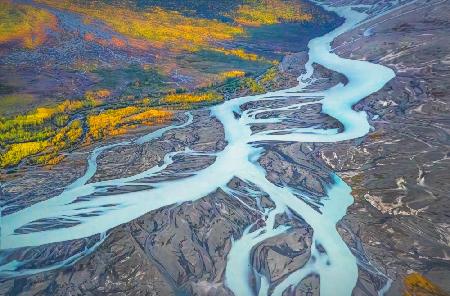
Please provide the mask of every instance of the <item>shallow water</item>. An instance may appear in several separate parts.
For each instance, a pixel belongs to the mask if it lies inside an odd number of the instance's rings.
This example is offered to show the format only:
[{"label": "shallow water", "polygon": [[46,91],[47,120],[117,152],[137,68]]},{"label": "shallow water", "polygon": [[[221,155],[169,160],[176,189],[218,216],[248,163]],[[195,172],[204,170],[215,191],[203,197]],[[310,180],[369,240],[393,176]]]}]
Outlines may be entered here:
[{"label": "shallow water", "polygon": [[[137,145],[157,139],[168,130],[189,125],[192,121],[192,116],[181,126],[170,126],[143,137],[133,142],[123,142],[94,150],[88,161],[89,165],[85,175],[70,185],[59,195],[3,217],[0,248],[7,249],[37,246],[87,237],[107,231],[151,211],[168,205],[197,200],[220,188],[233,195],[227,184],[234,176],[255,185],[260,190],[268,194],[276,206],[271,209],[257,209],[266,215],[265,226],[252,232],[250,225],[239,239],[234,241],[227,260],[225,279],[227,286],[237,295],[281,295],[284,290],[296,286],[306,275],[315,274],[320,276],[320,295],[350,295],[357,281],[357,261],[336,230],[336,223],[345,215],[347,207],[352,204],[351,190],[338,176],[333,176],[334,183],[328,186],[327,197],[322,199],[318,210],[310,206],[304,199],[293,193],[294,188],[276,186],[266,179],[264,169],[258,165],[258,157],[265,151],[257,146],[258,142],[334,142],[358,138],[368,133],[370,128],[366,113],[354,111],[351,107],[365,97],[381,89],[395,75],[391,69],[367,62],[344,59],[330,52],[330,43],[339,35],[351,29],[367,16],[347,8],[333,8],[337,13],[346,19],[343,25],[328,34],[310,41],[307,73],[300,77],[298,87],[253,96],[243,97],[228,101],[211,108],[211,114],[222,123],[228,144],[223,151],[215,153],[215,163],[187,178],[145,184],[153,187],[146,190],[109,195],[105,193],[106,189],[120,186],[142,184],[141,178],[159,175],[171,162],[176,154],[199,155],[191,150],[167,153],[163,163],[134,176],[93,183],[88,183],[97,170],[96,159],[100,153],[115,146],[126,145]],[[250,265],[250,254],[253,247],[266,239],[288,231],[288,226],[275,226],[275,215],[289,210],[303,218],[314,230],[311,258],[304,267],[294,272],[273,288],[263,275],[258,275],[260,284],[255,289],[249,280],[249,275],[254,273]],[[342,123],[343,129],[296,128],[286,129],[281,135],[272,131],[251,133],[251,125],[258,123],[281,123],[283,118],[256,119],[256,113],[293,108],[315,103],[322,103],[322,111]],[[347,85],[340,84],[324,91],[306,92],[304,88],[311,77],[313,62],[347,76]],[[281,108],[261,107],[256,110],[241,110],[240,106],[248,102],[257,101],[283,100],[300,96],[305,98],[322,97],[320,101],[293,104],[288,102]],[[14,276],[26,273],[16,261],[0,266],[0,276]],[[39,230],[39,225],[45,222],[47,218],[73,222],[68,227],[55,229]],[[326,252],[319,252],[316,247],[320,244]],[[95,198],[85,198],[95,193]],[[65,266],[64,261],[58,267]]]}]

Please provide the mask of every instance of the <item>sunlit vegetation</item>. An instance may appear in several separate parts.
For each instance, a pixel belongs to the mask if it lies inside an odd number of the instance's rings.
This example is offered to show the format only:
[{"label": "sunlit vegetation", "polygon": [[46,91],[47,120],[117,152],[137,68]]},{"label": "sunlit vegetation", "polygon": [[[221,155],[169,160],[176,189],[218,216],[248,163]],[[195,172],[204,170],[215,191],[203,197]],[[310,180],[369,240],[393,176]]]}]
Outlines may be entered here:
[{"label": "sunlit vegetation", "polygon": [[[272,65],[271,61],[240,48],[230,48],[227,42],[238,36],[245,36],[245,29],[241,24],[253,26],[288,21],[300,21],[300,9],[280,0],[248,2],[238,7],[233,16],[235,23],[200,18],[157,7],[139,10],[132,7],[114,5],[100,1],[75,1],[37,0],[61,9],[65,9],[84,15],[86,24],[98,19],[125,37],[110,39],[105,45],[119,47],[132,46],[138,39],[151,46],[168,49],[172,52],[184,50],[183,58],[169,65],[132,65],[116,68],[105,68],[94,61],[77,60],[73,65],[73,69],[90,73],[98,78],[95,89],[85,93],[84,98],[76,100],[67,100],[53,106],[39,107],[31,112],[10,117],[0,117],[0,168],[13,167],[24,161],[42,164],[56,164],[64,158],[63,151],[106,138],[122,134],[138,126],[160,124],[172,119],[172,109],[185,109],[219,102],[224,99],[223,88],[236,94],[243,93],[257,94],[266,91],[265,84],[276,76],[276,72],[270,70],[258,79],[253,78]],[[0,7],[1,22],[0,27],[0,42],[18,40],[24,47],[33,48],[45,42],[45,33],[48,28],[56,26],[56,19],[52,14],[31,6],[1,2]],[[208,80],[202,89],[190,90],[174,85],[170,77],[172,70],[186,66],[182,62],[194,65],[194,71],[207,73]],[[118,98],[116,108],[106,105],[114,95],[109,89],[116,89],[119,84],[124,86]],[[33,101],[31,96],[20,98],[14,92],[9,92],[5,104],[11,101]],[[88,41],[104,42],[92,33],[84,33],[84,39]],[[280,8],[283,16],[262,7]],[[249,10],[255,11],[248,15]]]},{"label": "sunlit vegetation", "polygon": [[35,112],[30,113],[26,115],[21,115],[16,117],[14,121],[9,122],[13,123],[18,126],[38,125],[43,123],[46,119],[47,120],[53,116],[57,112],[56,108],[50,108],[40,107],[42,108],[37,108]]},{"label": "sunlit vegetation", "polygon": [[134,124],[143,124],[147,125],[160,124],[164,122],[165,122],[172,117],[172,113],[169,111],[158,109],[143,109],[143,111],[139,113],[133,115],[127,119],[127,122]]},{"label": "sunlit vegetation", "polygon": [[[19,115],[8,119],[0,118],[0,148],[2,152],[0,159],[0,167],[8,167],[17,165],[24,159],[31,157],[32,162],[40,164],[55,164],[65,158],[60,152],[83,143],[88,143],[108,137],[122,134],[139,125],[149,125],[160,124],[171,119],[173,112],[155,108],[131,106],[115,109],[109,109],[94,113],[92,108],[98,106],[100,100],[110,95],[109,91],[105,90],[87,92],[83,101],[65,101],[53,107],[42,107],[24,115]],[[80,111],[91,113],[81,119],[70,120],[71,116]],[[86,133],[82,126],[86,124]]]},{"label": "sunlit vegetation", "polygon": [[234,56],[239,58],[242,60],[258,62],[262,62],[266,63],[275,64],[279,62],[277,61],[272,61],[265,58],[256,54],[247,52],[243,49],[239,48],[235,49],[215,48],[211,50],[222,53],[227,56]]},{"label": "sunlit vegetation", "polygon": [[422,275],[414,272],[408,275],[404,279],[404,288],[405,286],[404,296],[426,296],[430,295],[437,296],[444,296],[449,295],[428,279]]},{"label": "sunlit vegetation", "polygon": [[51,143],[51,144],[59,150],[69,147],[73,144],[80,140],[81,137],[83,133],[82,123],[81,120],[74,120],[68,125],[59,130],[57,134],[52,138]]},{"label": "sunlit vegetation", "polygon": [[53,165],[58,163],[65,157],[59,154],[59,152],[67,148],[69,148],[81,140],[83,133],[83,129],[81,120],[74,120],[68,125],[58,131],[52,139],[48,142],[48,146],[42,152],[42,153],[35,158],[35,163],[45,164],[49,164]]},{"label": "sunlit vegetation", "polygon": [[85,94],[86,101],[87,100],[91,102],[94,102],[108,98],[110,95],[111,97],[111,92],[107,89],[98,89],[100,90],[91,91],[87,91]]},{"label": "sunlit vegetation", "polygon": [[212,50],[219,52],[220,52],[226,55],[230,55],[238,57],[244,60],[254,61],[263,60],[262,58],[258,57],[258,55],[250,53],[245,52],[245,50],[241,49],[229,49],[221,48],[217,48]]},{"label": "sunlit vegetation", "polygon": [[261,77],[260,82],[264,84],[264,83],[268,83],[274,80],[276,77],[278,73],[277,69],[274,67],[273,67],[268,70],[267,70],[265,74]]},{"label": "sunlit vegetation", "polygon": [[230,11],[220,15],[230,18],[234,23],[199,17],[188,13],[183,13],[158,6],[152,5],[145,8],[134,6],[133,2],[107,1],[80,1],[58,0],[36,0],[39,2],[59,8],[68,10],[85,15],[85,23],[91,23],[93,19],[100,20],[117,32],[127,37],[127,39],[113,37],[109,40],[104,40],[99,36],[89,32],[84,35],[85,40],[122,48],[128,46],[141,48],[145,49],[146,45],[138,41],[146,41],[148,46],[159,48],[167,48],[173,51],[185,50],[194,51],[209,49],[219,50],[227,54],[235,55],[246,60],[256,60],[261,59],[253,53],[248,53],[240,49],[226,49],[217,45],[225,41],[230,41],[237,37],[246,35],[245,26],[257,26],[275,24],[285,22],[297,22],[310,21],[313,16],[304,12],[300,3],[293,0],[244,0],[242,5],[235,5],[229,7]]},{"label": "sunlit vegetation", "polygon": [[0,143],[4,146],[17,142],[36,141],[44,140],[50,137],[54,134],[54,130],[48,126],[32,126],[28,127],[24,126],[19,126],[7,123],[0,127]]},{"label": "sunlit vegetation", "polygon": [[266,90],[265,89],[259,82],[254,79],[249,77],[250,78],[247,78],[243,79],[240,87],[243,89],[247,89],[251,92],[249,93],[256,94],[262,93]]},{"label": "sunlit vegetation", "polygon": [[208,92],[204,93],[200,93],[198,94],[192,93],[185,93],[177,94],[178,93],[169,94],[161,100],[165,103],[175,104],[179,104],[187,106],[196,103],[208,103],[221,101],[223,98],[220,94],[213,92]]},{"label": "sunlit vegetation", "polygon": [[92,107],[98,103],[93,98],[80,101],[73,101],[67,100],[53,107],[40,107],[35,110],[34,111],[24,115],[19,115],[8,119],[0,118],[0,143],[4,141],[8,143],[8,140],[14,140],[14,136],[8,137],[7,135],[12,131],[16,133],[16,135],[27,134],[27,129],[30,129],[34,127],[40,126],[54,118],[57,122],[57,124],[62,124],[63,119],[57,117],[61,114],[73,112],[85,107]]},{"label": "sunlit vegetation", "polygon": [[35,163],[55,164],[63,158],[58,153],[64,149],[70,147],[78,141],[79,141],[83,133],[82,124],[80,120],[75,120],[67,126],[59,130],[51,139],[45,140],[11,144],[1,158],[1,167],[17,165],[21,160],[34,155],[41,154],[35,157]]},{"label": "sunlit vegetation", "polygon": [[88,137],[97,140],[107,136],[115,135],[124,133],[127,130],[121,126],[123,119],[138,112],[138,108],[132,106],[114,110],[108,110],[96,115],[89,115],[87,119],[87,123],[89,131],[88,133]]},{"label": "sunlit vegetation", "polygon": [[88,17],[98,19],[111,27],[118,32],[128,37],[150,41],[153,47],[168,48],[175,50],[183,49],[186,50],[197,50],[201,48],[208,47],[215,41],[231,40],[236,36],[244,34],[244,29],[238,26],[234,26],[220,21],[190,17],[185,16],[178,12],[155,7],[142,11],[137,11],[124,7],[114,6],[96,2],[87,3],[83,5],[79,2],[54,0],[40,0],[38,1],[60,8],[83,14]]},{"label": "sunlit vegetation", "polygon": [[69,120],[69,115],[74,113],[82,109],[90,108],[98,104],[97,98],[91,97],[81,101],[77,100],[73,101],[67,100],[59,104],[52,107],[43,107],[37,108],[33,111],[23,115],[18,115],[11,118],[0,118],[0,148],[3,150],[1,158],[1,167],[13,166],[17,164],[24,158],[39,153],[48,148],[54,153],[74,143],[73,139],[78,137],[81,127],[80,122],[76,120],[66,126]]},{"label": "sunlit vegetation", "polygon": [[1,167],[5,167],[9,166],[16,165],[23,159],[31,155],[37,154],[45,149],[49,144],[47,141],[36,141],[34,142],[18,143],[10,145],[6,153],[1,156],[0,161]]},{"label": "sunlit vegetation", "polygon": [[261,59],[253,61],[244,60],[234,55],[227,55],[222,52],[211,50],[203,50],[198,52],[185,55],[177,61],[178,65],[184,70],[191,73],[195,71],[201,75],[200,77],[206,77],[203,84],[200,86],[205,87],[218,82],[226,80],[223,73],[234,71],[240,71],[245,72],[245,76],[254,77],[263,73],[272,65],[270,61]]},{"label": "sunlit vegetation", "polygon": [[0,43],[15,41],[19,41],[24,48],[32,49],[43,43],[46,39],[46,31],[51,28],[56,28],[57,24],[56,17],[47,11],[27,5],[22,5],[14,4],[9,1],[0,1]]},{"label": "sunlit vegetation", "polygon": [[[219,73],[222,81],[194,92],[182,88],[169,90],[155,98],[149,97],[141,97],[141,99],[125,102],[126,106],[111,108],[106,104],[112,95],[108,89],[99,89],[86,92],[82,100],[67,100],[53,106],[36,108],[34,111],[8,118],[0,118],[0,164],[2,168],[15,166],[25,159],[38,164],[55,164],[61,161],[64,157],[63,151],[110,137],[123,134],[138,126],[161,124],[171,120],[173,113],[169,110],[184,109],[189,109],[195,106],[203,106],[223,101],[225,92],[237,94],[254,94],[261,93],[267,90],[265,85],[277,77],[277,67],[273,67],[257,79],[247,76],[245,71],[236,69]],[[142,83],[141,79],[135,81]],[[145,71],[151,71],[151,67]]]},{"label": "sunlit vegetation", "polygon": [[236,78],[243,77],[245,76],[245,72],[240,70],[230,70],[232,71],[228,71],[220,73],[220,78],[224,80],[232,78]]},{"label": "sunlit vegetation", "polygon": [[140,102],[140,104],[144,105],[145,106],[149,106],[147,105],[151,104],[152,100],[148,97],[144,97]]},{"label": "sunlit vegetation", "polygon": [[248,0],[242,5],[240,5],[236,11],[230,14],[234,21],[240,24],[248,26],[255,26],[268,25],[286,22],[298,22],[309,21],[313,18],[310,14],[303,12],[301,5],[298,2],[290,0],[285,1],[283,0]]},{"label": "sunlit vegetation", "polygon": [[172,112],[158,109],[147,109],[134,106],[129,106],[124,108],[107,110],[95,115],[90,115],[87,117],[88,133],[87,141],[94,140],[98,140],[105,137],[126,133],[129,128],[137,124],[160,124],[170,119],[172,115]]},{"label": "sunlit vegetation", "polygon": [[269,91],[276,80],[278,76],[278,67],[272,67],[263,74],[256,78],[246,76],[241,73],[237,72],[237,79],[233,78],[233,71],[230,72],[230,77],[226,79],[225,83],[217,87],[217,91],[222,94],[226,98],[231,98],[236,96],[247,95],[251,95],[263,93]]},{"label": "sunlit vegetation", "polygon": [[[65,151],[100,140],[122,134],[138,126],[161,124],[171,119],[175,110],[195,108],[217,103],[238,95],[255,94],[267,91],[277,75],[273,59],[279,57],[260,48],[251,46],[245,40],[253,40],[253,31],[275,26],[264,26],[278,23],[307,21],[312,17],[304,12],[299,2],[292,0],[253,0],[223,1],[183,0],[180,6],[177,1],[85,0],[35,0],[33,4],[17,4],[7,0],[0,2],[0,42],[15,42],[26,48],[36,48],[46,40],[48,31],[57,29],[58,22],[51,10],[35,4],[39,3],[80,14],[86,27],[80,33],[80,41],[95,48],[101,47],[90,43],[96,43],[114,52],[118,50],[129,53],[136,50],[144,50],[155,57],[155,61],[131,59],[124,63],[114,61],[104,63],[102,59],[80,54],[78,58],[69,62],[68,70],[85,74],[96,84],[80,98],[78,91],[73,92],[76,99],[45,105],[55,99],[29,91],[33,96],[20,93],[23,84],[18,84],[12,79],[0,85],[0,108],[19,105],[14,111],[0,113],[0,168],[13,167],[21,163],[55,164],[63,159]],[[118,34],[101,34],[102,30],[93,30],[100,22]],[[62,26],[54,36],[63,35],[66,27]],[[25,113],[39,103],[38,108]],[[269,71],[262,75],[270,67]]]}]

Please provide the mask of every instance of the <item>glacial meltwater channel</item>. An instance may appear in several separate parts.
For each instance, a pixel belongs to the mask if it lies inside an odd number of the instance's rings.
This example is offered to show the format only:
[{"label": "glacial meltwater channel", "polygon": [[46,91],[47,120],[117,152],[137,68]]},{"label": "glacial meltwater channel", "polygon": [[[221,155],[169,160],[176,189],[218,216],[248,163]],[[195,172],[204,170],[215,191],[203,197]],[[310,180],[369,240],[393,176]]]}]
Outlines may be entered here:
[{"label": "glacial meltwater channel", "polygon": [[[161,164],[133,176],[94,183],[87,183],[96,172],[96,158],[103,151],[119,145],[137,145],[157,139],[168,130],[189,125],[193,119],[189,113],[185,124],[169,126],[132,142],[124,142],[96,149],[88,160],[89,164],[86,174],[67,187],[61,194],[2,217],[0,248],[5,252],[16,248],[31,247],[83,238],[104,233],[117,226],[164,206],[197,200],[221,188],[233,198],[233,191],[226,186],[233,177],[237,177],[257,187],[263,192],[267,193],[275,204],[274,208],[260,210],[266,218],[265,225],[253,231],[248,227],[240,238],[234,241],[227,260],[225,279],[226,285],[237,295],[281,295],[285,290],[295,286],[308,275],[315,274],[320,277],[320,295],[351,295],[358,276],[357,261],[336,230],[336,223],[345,215],[347,207],[353,202],[349,187],[337,176],[333,176],[334,184],[329,184],[327,196],[314,208],[292,188],[277,186],[267,180],[265,171],[257,162],[263,151],[257,143],[284,142],[336,142],[366,136],[370,128],[366,113],[353,110],[352,106],[365,97],[379,90],[395,76],[393,71],[386,67],[368,62],[345,59],[331,52],[330,44],[339,35],[353,28],[366,18],[365,14],[355,11],[348,7],[329,8],[345,18],[344,24],[328,34],[309,41],[309,60],[306,66],[307,72],[299,78],[299,86],[260,95],[237,98],[211,108],[211,114],[223,124],[227,145],[224,150],[213,154],[215,161],[209,166],[185,178],[154,183],[144,182],[144,178],[159,175],[173,160],[176,154],[195,155],[201,154],[187,148],[183,151],[168,153]],[[249,264],[251,249],[264,240],[285,232],[289,227],[282,225],[275,227],[275,216],[288,210],[295,213],[311,226],[314,232],[311,256],[306,265],[291,274],[269,291],[269,281],[260,274],[260,284],[256,288],[249,282],[249,274],[254,272]],[[338,120],[344,129],[294,128],[255,132],[251,132],[251,125],[261,123],[277,124],[283,122],[283,118],[256,118],[257,113],[293,109],[313,103],[322,103],[322,112]],[[344,75],[349,80],[346,85],[340,84],[324,91],[310,92],[305,90],[312,75],[314,62]],[[0,266],[0,276],[10,277],[33,272],[21,270],[21,263],[14,261]],[[137,184],[146,185],[151,189],[108,195],[105,189]],[[257,107],[243,111],[240,107],[247,102],[274,101],[286,103],[282,108]],[[68,226],[41,230],[38,226],[49,221],[60,221]],[[298,103],[294,104],[287,99],[321,97],[320,101]],[[51,266],[60,267],[66,265],[66,261]]]}]

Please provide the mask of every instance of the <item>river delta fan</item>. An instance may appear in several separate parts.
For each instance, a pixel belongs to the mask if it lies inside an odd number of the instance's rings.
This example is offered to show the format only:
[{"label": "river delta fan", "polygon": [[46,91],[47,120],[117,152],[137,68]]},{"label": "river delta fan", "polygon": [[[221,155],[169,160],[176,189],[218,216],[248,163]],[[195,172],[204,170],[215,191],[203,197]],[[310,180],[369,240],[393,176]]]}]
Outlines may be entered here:
[{"label": "river delta fan", "polygon": [[[384,137],[388,115],[378,122],[374,116],[376,101],[386,100],[388,108],[404,74],[385,60],[399,58],[376,47],[367,52],[383,58],[359,58],[360,39],[373,37],[363,33],[366,25],[373,28],[435,3],[405,2],[370,3],[346,5],[329,1],[320,4],[289,0],[196,1],[184,0],[152,1],[67,1],[39,0],[27,5],[47,11],[59,21],[51,29],[40,32],[35,46],[24,46],[26,37],[0,42],[0,55],[7,57],[0,64],[0,74],[12,60],[47,60],[49,50],[55,57],[76,48],[87,55],[95,53],[89,60],[77,58],[76,68],[61,68],[61,81],[71,78],[73,88],[85,88],[70,99],[60,96],[58,102],[37,103],[37,89],[28,88],[34,108],[0,118],[2,182],[2,208],[0,242],[0,295],[88,295],[92,294],[149,295],[397,295],[446,295],[445,265],[428,260],[425,268],[407,256],[427,254],[447,241],[441,222],[434,225],[440,236],[434,235],[425,220],[417,231],[427,237],[427,246],[417,241],[405,248],[395,235],[398,229],[411,229],[428,206],[420,198],[430,191],[429,166],[420,167],[414,185],[406,173],[392,182],[395,186],[373,194],[373,182],[387,186],[382,175],[361,176],[361,172],[376,169],[376,163],[362,162],[354,151],[361,150],[363,154]],[[291,39],[292,28],[312,30],[319,15],[326,30],[306,39],[303,52],[287,52],[273,40]],[[379,255],[389,248],[381,239],[386,234],[400,258],[384,267]],[[17,97],[19,81],[0,78],[0,96]],[[12,0],[5,3],[8,15],[16,13],[28,20],[30,12]],[[378,214],[381,210],[384,220],[375,225],[377,233],[362,233]],[[394,196],[395,216],[386,201],[386,195]],[[274,28],[285,29],[284,37],[272,36]],[[421,86],[413,83],[405,88],[417,94]],[[411,191],[420,197],[410,205]],[[67,87],[57,87],[55,93],[62,95]],[[349,186],[366,181],[367,188]],[[42,71],[54,68],[45,61]],[[423,105],[415,111],[427,113]],[[348,163],[364,163],[358,168]],[[343,158],[342,147],[349,147]],[[432,194],[438,203],[440,194]],[[356,214],[366,217],[357,221]],[[403,24],[394,30],[405,30]]]}]

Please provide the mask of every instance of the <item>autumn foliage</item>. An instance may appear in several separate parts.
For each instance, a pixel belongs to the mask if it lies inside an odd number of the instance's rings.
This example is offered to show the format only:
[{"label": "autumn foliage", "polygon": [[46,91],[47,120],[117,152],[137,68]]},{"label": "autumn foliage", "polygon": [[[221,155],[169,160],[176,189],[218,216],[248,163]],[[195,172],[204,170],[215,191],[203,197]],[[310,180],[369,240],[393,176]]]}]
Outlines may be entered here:
[{"label": "autumn foliage", "polygon": [[249,53],[242,49],[232,49],[218,48],[214,48],[213,51],[219,52],[224,54],[227,55],[235,56],[240,58],[243,60],[256,61],[263,60],[265,59],[263,59],[257,55],[252,53]]},{"label": "autumn foliage", "polygon": [[223,79],[236,78],[243,77],[245,76],[245,72],[240,70],[230,70],[232,71],[228,71],[220,73],[220,78]]},{"label": "autumn foliage", "polygon": [[14,4],[10,1],[0,1],[0,44],[3,43],[13,41],[18,41],[25,48],[32,49],[43,43],[46,39],[47,35],[46,30],[57,28],[57,21],[55,16],[49,12],[29,5],[24,5]]},{"label": "autumn foliage", "polygon": [[137,124],[150,124],[161,123],[171,118],[171,112],[163,110],[155,109],[141,108],[133,106],[123,107],[125,108],[107,110],[95,115],[89,115],[87,119],[88,130],[88,141],[93,140],[97,140],[109,136],[119,135],[124,133],[131,127]]},{"label": "autumn foliage", "polygon": [[55,136],[48,142],[49,144],[35,160],[37,163],[48,164],[55,164],[60,162],[64,157],[58,153],[64,149],[72,147],[75,144],[80,141],[83,135],[83,131],[82,124],[81,120],[75,120],[57,132]]},{"label": "autumn foliage", "polygon": [[298,22],[309,21],[313,18],[310,14],[303,12],[301,4],[292,0],[288,1],[278,0],[264,0],[260,1],[252,0],[247,2],[243,5],[239,6],[237,10],[229,15],[234,19],[235,23],[248,26],[255,26],[268,25],[286,22]]},{"label": "autumn foliage", "polygon": [[[210,84],[203,84],[201,89],[194,90],[163,88],[155,94],[156,98],[143,99],[139,91],[120,98],[142,99],[141,103],[120,100],[120,106],[108,107],[105,103],[118,93],[117,88],[112,92],[107,89],[99,89],[86,92],[84,98],[76,100],[66,100],[53,106],[41,107],[27,113],[8,118],[0,118],[0,168],[16,166],[23,160],[31,160],[35,163],[55,164],[63,158],[61,152],[83,144],[124,133],[137,126],[159,124],[171,119],[173,109],[185,109],[223,101],[225,92],[216,88],[219,83],[228,84],[226,88],[235,93],[244,89],[252,94],[264,92],[266,84],[273,80],[276,72],[269,72],[259,80],[251,77],[251,73],[245,74],[239,64],[224,67],[217,73],[209,74],[215,77]],[[213,56],[234,56],[226,60],[248,61],[267,64],[272,62],[241,48],[235,48],[227,41],[246,36],[246,26],[256,26],[295,21],[309,21],[311,16],[303,12],[299,3],[293,0],[245,0],[224,16],[228,21],[188,16],[179,12],[158,7],[140,10],[132,5],[123,5],[113,1],[34,0],[39,3],[81,14],[87,26],[96,21],[100,21],[116,32],[112,37],[98,36],[93,31],[81,33],[85,41],[123,48],[129,46],[134,48],[147,49],[151,47],[166,49],[172,53],[179,51],[194,51],[196,56],[205,52]],[[14,3],[6,0],[0,2],[0,43],[11,42],[18,42],[25,48],[34,48],[40,45],[46,40],[48,30],[57,28],[57,19],[52,13],[36,5]],[[78,70],[88,72],[99,67],[96,63],[86,62],[81,58],[73,64]],[[176,62],[164,61],[168,73],[177,68]],[[140,78],[131,85],[137,88],[142,84]],[[153,93],[141,93],[151,97]],[[102,87],[111,87],[109,83]],[[162,104],[166,110],[160,109]]]},{"label": "autumn foliage", "polygon": [[69,119],[69,115],[83,108],[89,108],[97,103],[91,99],[81,100],[67,100],[59,104],[52,107],[41,107],[36,109],[28,114],[20,115],[10,118],[0,118],[0,146],[4,151],[0,156],[0,167],[4,167],[16,165],[23,159],[39,153],[51,153],[54,157],[57,152],[74,144],[82,136],[82,124],[80,120],[75,120],[67,124]]},{"label": "autumn foliage", "polygon": [[214,102],[216,102],[222,100],[223,98],[220,94],[213,92],[207,92],[205,93],[201,93],[197,94],[193,93],[183,93],[179,94],[175,93],[174,94],[170,94],[163,98],[162,102],[172,104],[191,105],[195,103]]},{"label": "autumn foliage", "polygon": [[[185,16],[176,11],[167,10],[157,7],[143,11],[137,11],[124,7],[113,6],[100,3],[87,3],[83,5],[79,2],[68,1],[44,0],[37,0],[39,2],[85,15],[88,18],[92,18],[99,19],[119,33],[134,39],[143,39],[150,42],[152,46],[162,48],[169,48],[173,50],[197,50],[211,45],[213,41],[220,41],[231,40],[236,36],[244,34],[244,29],[240,27],[214,20],[190,17]],[[93,41],[95,36],[89,36]],[[131,40],[130,44],[137,43]]]},{"label": "autumn foliage", "polygon": [[1,167],[11,166],[12,165],[16,165],[23,159],[31,155],[37,154],[45,149],[49,144],[47,141],[34,141],[36,142],[16,143],[11,145],[5,154],[1,155],[0,159],[0,163]]},{"label": "autumn foliage", "polygon": [[146,47],[138,40],[145,40],[153,47],[175,50],[183,50],[196,51],[202,49],[215,49],[231,55],[235,55],[247,60],[258,60],[257,55],[246,53],[242,50],[226,50],[216,45],[246,34],[244,26],[257,26],[274,24],[284,22],[297,22],[310,21],[313,17],[302,10],[301,4],[294,0],[246,0],[243,5],[239,5],[235,10],[224,15],[234,20],[235,24],[216,20],[186,16],[179,12],[158,7],[142,10],[131,9],[128,5],[113,5],[97,1],[41,0],[35,0],[38,2],[79,13],[85,16],[86,23],[90,23],[94,19],[100,20],[117,32],[128,37],[127,41],[114,37],[110,40],[104,40],[88,32],[84,37],[85,39],[119,47],[129,46]]},{"label": "autumn foliage", "polygon": [[404,296],[427,296],[431,295],[436,296],[448,296],[448,294],[421,274],[415,272],[408,275],[404,278],[404,288],[405,286]]}]

